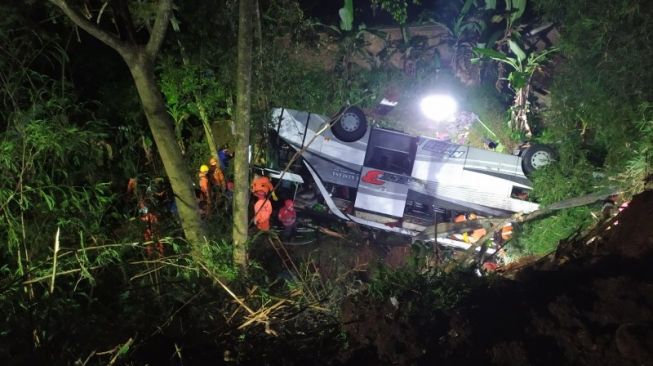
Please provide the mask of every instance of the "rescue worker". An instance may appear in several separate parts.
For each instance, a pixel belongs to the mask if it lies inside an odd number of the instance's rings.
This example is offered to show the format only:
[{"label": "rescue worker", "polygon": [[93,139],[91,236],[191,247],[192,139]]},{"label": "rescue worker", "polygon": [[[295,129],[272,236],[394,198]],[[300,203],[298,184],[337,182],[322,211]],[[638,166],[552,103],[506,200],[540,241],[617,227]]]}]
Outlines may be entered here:
[{"label": "rescue worker", "polygon": [[[475,243],[488,233],[485,228],[481,228],[463,233],[462,235],[458,234],[454,235],[455,239],[461,240],[468,243]],[[471,213],[468,215],[463,214],[457,215],[454,219],[454,223],[458,223],[475,220],[479,217],[475,213]]]},{"label": "rescue worker", "polygon": [[283,236],[286,240],[290,238],[295,228],[296,224],[296,219],[297,215],[294,206],[294,201],[290,199],[284,200],[284,206],[280,209],[278,214],[278,218],[283,225],[284,229]]},{"label": "rescue worker", "polygon": [[218,160],[215,158],[211,158],[209,164],[209,175],[211,183],[214,187],[219,187],[220,191],[224,192],[226,188],[226,182],[224,174],[222,170],[218,165]]},{"label": "rescue worker", "polygon": [[272,193],[272,199],[277,199],[273,191],[274,187],[268,177],[256,175],[251,185],[251,191],[258,199],[254,206],[255,222],[258,228],[263,231],[268,231],[270,227],[270,222],[269,222],[272,212],[272,206],[267,194]]},{"label": "rescue worker", "polygon": [[220,164],[222,169],[226,171],[227,170],[229,165],[229,161],[233,158],[234,154],[230,152],[229,147],[225,145],[225,146],[221,148],[218,152],[218,156]]},{"label": "rescue worker", "polygon": [[226,189],[226,181],[225,176],[216,158],[211,158],[209,162],[209,170],[208,174],[211,185],[212,191],[212,195],[215,206],[216,204],[216,209],[221,206],[221,200],[225,193]]},{"label": "rescue worker", "polygon": [[137,188],[138,182],[137,178],[129,178],[127,186],[127,195],[128,197],[137,196]]},{"label": "rescue worker", "polygon": [[254,205],[255,219],[255,223],[258,229],[262,231],[269,231],[270,227],[270,218],[272,214],[272,206],[270,200],[265,198],[259,198]]},{"label": "rescue worker", "polygon": [[256,175],[251,184],[251,191],[256,197],[260,198],[264,198],[269,194],[267,193],[273,192],[274,187],[270,181],[269,177]]},{"label": "rescue worker", "polygon": [[158,216],[151,211],[142,199],[139,203],[139,219],[146,224],[143,234],[143,238],[145,242],[151,242],[146,245],[145,250],[147,257],[153,257],[155,248],[158,255],[163,256],[163,244],[158,239]]},{"label": "rescue worker", "polygon": [[210,195],[210,186],[208,174],[209,169],[207,165],[201,165],[198,176],[199,180],[200,196],[199,195],[200,209],[200,213],[203,218],[207,217],[211,206],[210,203],[211,202]]}]

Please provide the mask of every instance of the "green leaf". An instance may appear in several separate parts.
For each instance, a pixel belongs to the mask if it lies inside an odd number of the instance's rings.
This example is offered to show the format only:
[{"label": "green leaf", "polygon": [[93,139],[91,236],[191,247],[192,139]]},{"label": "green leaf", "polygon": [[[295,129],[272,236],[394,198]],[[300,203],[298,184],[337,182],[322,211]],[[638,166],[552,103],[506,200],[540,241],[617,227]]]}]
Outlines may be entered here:
[{"label": "green leaf", "polygon": [[119,355],[117,356],[122,356],[128,353],[130,348],[131,343],[129,342],[128,342],[121,346],[117,354]]},{"label": "green leaf", "polygon": [[511,0],[512,4],[512,7],[515,11],[511,14],[510,19],[511,17],[511,22],[515,22],[517,19],[521,18],[525,10],[526,6],[526,0]]},{"label": "green leaf", "polygon": [[172,16],[170,20],[171,25],[174,31],[176,32],[180,32],[180,23],[176,17]]},{"label": "green leaf", "polygon": [[511,40],[509,40],[509,46],[511,50],[517,57],[517,58],[520,62],[526,59],[526,55],[524,51],[521,49],[517,43]]},{"label": "green leaf", "polygon": [[488,10],[495,10],[496,8],[496,0],[485,0],[485,9]]},{"label": "green leaf", "polygon": [[43,191],[41,191],[43,190],[39,191],[41,197],[43,198],[47,205],[49,210],[51,211],[54,209],[55,203],[54,198],[51,196],[50,196]]},{"label": "green leaf", "polygon": [[344,7],[340,8],[338,12],[341,20],[340,28],[345,31],[351,31],[353,24],[353,0],[344,0]]},{"label": "green leaf", "polygon": [[494,15],[493,17],[492,15],[491,22],[494,23],[499,23],[503,21],[504,20],[504,16],[502,15]]},{"label": "green leaf", "polygon": [[467,0],[464,4],[460,12],[460,14],[461,16],[467,14],[469,11],[475,0]]},{"label": "green leaf", "polygon": [[507,56],[495,50],[487,48],[473,48],[473,52],[481,56],[490,57],[488,58],[494,59],[499,61],[508,62],[509,60]]},{"label": "green leaf", "polygon": [[530,75],[529,73],[518,71],[514,71],[509,74],[508,79],[508,80],[510,84],[513,89],[518,90],[526,86],[528,82]]}]

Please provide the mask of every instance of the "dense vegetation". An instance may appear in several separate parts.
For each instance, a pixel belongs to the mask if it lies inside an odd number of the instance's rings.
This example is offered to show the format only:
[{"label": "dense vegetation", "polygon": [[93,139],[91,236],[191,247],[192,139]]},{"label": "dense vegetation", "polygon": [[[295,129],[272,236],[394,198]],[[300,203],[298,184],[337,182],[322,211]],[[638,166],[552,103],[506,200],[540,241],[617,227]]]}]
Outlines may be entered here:
[{"label": "dense vegetation", "polygon": [[[466,266],[434,268],[425,248],[413,246],[408,267],[395,271],[382,266],[361,274],[355,263],[320,278],[311,252],[302,257],[294,277],[282,268],[265,235],[252,235],[248,248],[252,258],[246,273],[233,265],[230,208],[205,220],[207,237],[203,243],[188,243],[168,194],[164,166],[129,72],[118,55],[76,27],[56,8],[44,2],[14,1],[0,7],[0,116],[4,122],[0,135],[0,308],[0,360],[5,364],[205,363],[221,359],[234,362],[275,363],[279,355],[300,351],[295,360],[309,362],[322,355],[333,357],[350,342],[338,318],[342,299],[377,302],[393,299],[410,304],[409,316],[416,317],[424,309],[450,311],[493,281],[474,277]],[[331,114],[347,103],[371,108],[390,94],[401,106],[377,123],[412,132],[432,133],[405,123],[415,118],[413,101],[428,91],[447,89],[459,98],[462,110],[475,112],[488,128],[475,124],[469,142],[482,147],[486,139],[497,140],[509,151],[527,136],[508,122],[526,115],[533,128],[533,141],[555,145],[560,161],[534,175],[534,194],[542,205],[608,188],[623,191],[626,200],[643,190],[653,171],[653,51],[649,36],[653,4],[647,1],[591,1],[536,0],[518,12],[520,1],[452,2],[416,13],[417,5],[406,1],[373,1],[378,10],[389,10],[400,25],[437,22],[451,31],[447,42],[462,61],[453,65],[420,46],[419,39],[404,39],[396,49],[413,52],[414,69],[391,68],[388,55],[379,55],[373,67],[363,69],[354,60],[363,56],[365,27],[355,18],[362,6],[345,0],[343,23],[331,26],[307,18],[296,1],[274,0],[259,3],[254,26],[251,141],[257,148],[256,161],[264,164],[269,109],[278,106]],[[154,68],[182,161],[191,177],[217,146],[234,143],[238,6],[234,1],[179,2]],[[558,242],[597,223],[596,206],[567,209],[523,225],[507,248],[510,258],[546,254],[555,249]],[[88,17],[114,31],[108,18],[124,16],[128,6],[137,26],[133,33],[138,41],[151,31],[154,1],[91,2]],[[551,19],[560,34],[556,53],[523,69],[508,70],[507,60],[527,51],[526,30]],[[347,262],[350,244],[383,239],[351,229],[352,239],[330,242],[343,251],[328,260]],[[155,240],[143,240],[147,226],[138,210],[141,200],[160,215]],[[530,73],[550,82],[548,103],[539,103],[528,92]],[[332,50],[333,67],[325,72],[324,48]],[[475,69],[470,58],[486,56]],[[493,52],[472,50],[480,44]],[[528,100],[515,104],[521,92]]]}]

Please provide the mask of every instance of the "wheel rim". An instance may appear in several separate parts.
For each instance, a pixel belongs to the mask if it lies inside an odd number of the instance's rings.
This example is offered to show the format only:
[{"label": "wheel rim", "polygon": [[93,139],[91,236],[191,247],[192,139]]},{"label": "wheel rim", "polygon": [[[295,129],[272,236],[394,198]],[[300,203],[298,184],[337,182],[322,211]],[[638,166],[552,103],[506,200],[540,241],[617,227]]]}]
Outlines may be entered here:
[{"label": "wheel rim", "polygon": [[355,114],[351,113],[344,113],[341,119],[341,126],[345,131],[349,132],[353,132],[357,130],[359,128],[360,124],[360,119]]},{"label": "wheel rim", "polygon": [[550,153],[546,151],[536,151],[532,156],[530,160],[532,167],[536,169],[539,169],[545,166],[550,164],[552,160]]}]

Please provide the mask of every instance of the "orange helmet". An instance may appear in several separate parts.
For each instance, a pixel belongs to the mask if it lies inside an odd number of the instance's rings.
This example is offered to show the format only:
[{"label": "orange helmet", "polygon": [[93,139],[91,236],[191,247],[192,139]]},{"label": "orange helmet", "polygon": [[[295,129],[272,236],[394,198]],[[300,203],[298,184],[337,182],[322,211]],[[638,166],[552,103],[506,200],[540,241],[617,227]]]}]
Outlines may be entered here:
[{"label": "orange helmet", "polygon": [[210,165],[213,166],[217,165],[218,163],[217,159],[215,158],[211,158],[209,162]]}]

